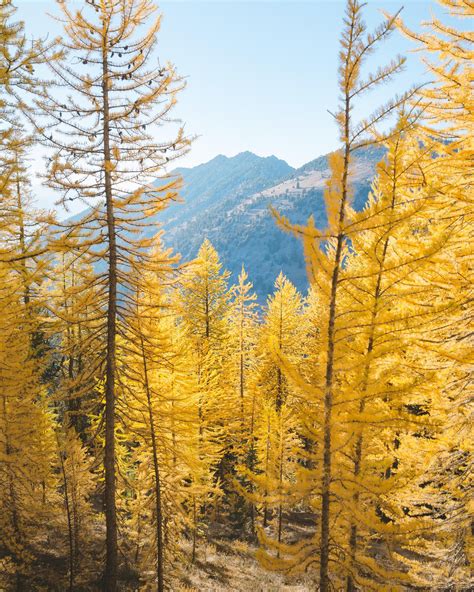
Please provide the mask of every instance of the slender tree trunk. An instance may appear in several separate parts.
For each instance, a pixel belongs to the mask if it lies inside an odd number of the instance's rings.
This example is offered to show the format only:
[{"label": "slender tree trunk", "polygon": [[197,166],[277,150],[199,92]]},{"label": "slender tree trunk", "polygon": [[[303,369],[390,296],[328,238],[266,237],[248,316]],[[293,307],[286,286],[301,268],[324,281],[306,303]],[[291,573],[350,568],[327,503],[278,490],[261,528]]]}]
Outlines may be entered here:
[{"label": "slender tree trunk", "polygon": [[[279,479],[279,497],[278,520],[278,543],[280,544],[282,539],[283,509],[282,498],[283,500],[283,490],[282,486],[283,482],[284,455],[283,436],[283,423],[280,416],[280,456]],[[280,550],[278,549],[277,553],[277,557],[280,558]]]},{"label": "slender tree trunk", "polygon": [[341,184],[341,200],[339,214],[339,225],[334,263],[333,268],[329,304],[329,314],[327,334],[328,338],[327,359],[325,378],[324,412],[323,425],[323,464],[322,487],[321,532],[320,555],[320,592],[329,592],[330,585],[329,576],[329,534],[332,458],[331,446],[332,442],[332,428],[331,424],[333,401],[335,331],[335,324],[337,300],[337,292],[343,246],[345,237],[343,229],[348,190],[348,178],[350,153],[349,134],[350,100],[346,95],[345,108],[345,137],[344,160]]},{"label": "slender tree trunk", "polygon": [[245,426],[245,397],[244,399],[245,391],[245,345],[244,334],[245,314],[243,300],[240,304],[240,321],[239,334],[240,372],[239,379],[240,403],[241,425],[241,437],[244,438]]},{"label": "slender tree trunk", "polygon": [[[199,458],[201,461],[204,457],[203,455],[204,433],[204,419],[203,404],[204,398],[202,392],[202,368],[201,364],[202,352],[200,343],[198,354],[198,366],[197,370],[198,378],[198,387],[199,391],[198,406],[199,430]],[[192,554],[192,563],[194,563],[196,558],[197,534],[197,514],[198,512],[195,495],[193,495],[193,531]],[[201,506],[199,503],[199,515],[201,512]]]},{"label": "slender tree trunk", "polygon": [[[21,271],[24,290],[24,294],[23,298],[26,309],[26,312],[29,318],[30,289],[28,278],[28,273],[26,261],[27,261],[26,257],[27,249],[26,244],[25,227],[23,205],[21,195],[21,182],[19,172],[17,172],[16,177],[17,204],[19,220],[19,233],[20,251],[22,256],[21,263]],[[16,162],[17,170],[19,165],[17,155],[16,158]]]},{"label": "slender tree trunk", "polygon": [[[251,539],[255,539],[255,506],[252,500],[250,503],[250,521]],[[253,492],[253,489],[251,489],[251,492]]]},{"label": "slender tree trunk", "polygon": [[173,446],[172,453],[172,459],[173,469],[176,470],[177,462],[176,449],[177,451],[177,443],[175,423],[175,378],[174,380],[175,372],[175,367],[173,363],[171,363],[171,367],[170,369],[172,378],[171,379],[171,409],[172,407],[171,416],[171,422],[172,442]]},{"label": "slender tree trunk", "polygon": [[[244,338],[244,306],[242,301],[240,309],[240,326],[239,347],[240,351],[239,370],[239,383],[240,405],[240,440],[239,445],[244,448],[246,439],[245,434],[245,361]],[[251,534],[254,535],[254,507],[252,502],[250,502],[250,508]],[[244,517],[248,514],[244,505]],[[245,447],[242,451],[242,455],[244,456]]]},{"label": "slender tree trunk", "polygon": [[[20,522],[17,507],[17,497],[15,485],[15,476],[12,469],[12,464],[9,460],[9,458],[12,453],[12,448],[8,431],[9,425],[6,398],[5,394],[2,398],[2,413],[5,423],[5,456],[8,460],[6,464],[8,468],[8,481],[11,509],[11,524],[15,541],[21,549]],[[21,558],[15,556],[16,582],[16,591],[21,592],[23,589],[23,578],[19,568]]]},{"label": "slender tree trunk", "polygon": [[[279,454],[280,458],[279,475],[279,497],[278,520],[278,543],[281,543],[282,529],[282,492],[283,470],[283,427],[281,411],[283,403],[283,378],[280,366],[277,367],[277,388],[276,409],[279,419],[280,441],[280,449]],[[279,349],[282,350],[283,344],[283,308],[282,297],[280,293],[279,341]],[[281,557],[279,548],[277,552],[277,558]]]},{"label": "slender tree trunk", "polygon": [[60,451],[59,453],[64,490],[64,496],[66,513],[68,528],[69,559],[69,591],[72,592],[74,588],[75,566],[75,562],[74,537],[73,528],[70,505],[68,486],[64,463],[63,453]]},{"label": "slender tree trunk", "polygon": [[[364,369],[361,392],[362,396],[359,406],[359,413],[363,413],[365,406],[364,394],[367,390],[370,370],[370,356],[373,350],[375,323],[377,314],[378,302],[380,292],[381,274],[380,270],[377,279],[377,284],[375,294],[375,302],[371,317],[371,326],[366,354],[366,358],[367,362]],[[353,522],[350,528],[349,544],[352,570],[347,577],[347,592],[354,592],[356,589],[354,583],[353,576],[357,543],[358,530],[357,525]],[[363,434],[359,433],[357,437],[355,448],[354,467],[354,476],[356,482],[358,475],[359,477],[362,458],[363,440]],[[359,500],[359,493],[357,490],[354,495],[354,503],[356,508]],[[382,262],[385,257],[386,249],[388,241],[386,241],[384,246]]]},{"label": "slender tree trunk", "polygon": [[[253,473],[255,469],[255,439],[254,432],[255,410],[255,394],[253,394],[252,401],[251,419],[250,428],[249,441],[250,443],[248,455],[248,466]],[[251,501],[251,533],[253,538],[256,539],[255,524],[255,520],[256,516],[255,505],[253,501]],[[252,494],[255,490],[255,486],[252,482],[250,485],[250,491]]]},{"label": "slender tree trunk", "polygon": [[333,402],[333,376],[334,354],[334,341],[337,285],[338,281],[340,260],[342,248],[343,236],[339,235],[337,244],[336,257],[332,276],[328,331],[328,352],[325,381],[324,413],[323,426],[324,433],[323,438],[323,467],[322,490],[321,531],[320,592],[329,592],[329,576],[328,572],[329,558],[329,531],[330,509],[331,463],[331,454],[332,434],[331,421]]},{"label": "slender tree trunk", "polygon": [[[81,412],[82,402],[82,397],[76,397],[76,430],[81,438],[82,441],[84,441],[85,431],[86,430],[85,417],[84,413]],[[82,326],[81,322],[78,322],[77,338],[78,344],[78,351],[76,363],[77,375],[81,375],[84,367],[83,362],[83,356],[82,352],[84,351],[83,345],[82,332]],[[72,267],[74,273],[74,264]]]},{"label": "slender tree trunk", "polygon": [[[277,413],[280,414],[283,401],[283,377],[282,372],[280,366],[277,366],[277,394],[275,404]],[[279,323],[278,346],[279,350],[282,351],[283,349],[283,309],[282,296],[280,293],[279,302],[280,306],[279,311]]]},{"label": "slender tree trunk", "polygon": [[[379,265],[374,293],[374,303],[371,314],[371,322],[366,353],[366,363],[364,369],[361,390],[362,397],[359,406],[359,413],[363,413],[365,406],[365,402],[364,395],[367,391],[369,380],[371,361],[371,356],[374,347],[375,333],[375,329],[379,308],[379,301],[381,294],[381,285],[387,251],[390,239],[391,225],[387,236],[383,244]],[[355,570],[355,559],[357,548],[357,543],[358,531],[357,524],[352,523],[350,529],[349,542],[351,562],[352,569],[347,578],[347,592],[355,592],[356,588],[354,583],[353,574]],[[354,474],[356,482],[360,472],[362,459],[363,441],[363,435],[361,431],[357,438],[355,449],[354,468]],[[396,189],[397,163],[395,155],[393,176],[392,197],[390,209],[393,211],[396,203]],[[359,500],[359,493],[357,490],[354,495],[354,504],[356,508]]]},{"label": "slender tree trunk", "polygon": [[[280,500],[278,511],[278,543],[281,543],[282,535],[282,526],[283,522],[282,517],[283,516],[282,512],[283,508],[282,503]],[[277,558],[280,558],[280,549],[278,549],[277,552]]]},{"label": "slender tree trunk", "polygon": [[203,407],[203,400],[204,398],[202,392],[203,385],[202,378],[202,359],[203,357],[201,348],[202,344],[200,343],[198,347],[198,361],[197,374],[199,394],[198,403],[199,432],[199,457],[201,460],[202,456],[203,439],[204,429],[203,422],[204,418]]},{"label": "slender tree trunk", "polygon": [[103,129],[104,139],[104,171],[108,244],[109,248],[108,257],[108,293],[107,326],[106,374],[105,397],[105,457],[104,461],[105,475],[106,552],[106,559],[104,589],[107,592],[117,592],[117,575],[118,563],[117,540],[116,495],[115,460],[115,390],[116,368],[116,335],[117,313],[117,251],[111,176],[109,167],[111,160],[110,138],[109,85],[108,60],[107,55],[108,49],[104,35],[103,64],[103,77],[102,81],[104,125]]},{"label": "slender tree trunk", "polygon": [[74,557],[75,565],[78,566],[80,547],[81,518],[80,512],[80,508],[78,496],[78,482],[79,482],[75,463],[72,463],[72,481],[73,481],[71,497],[71,502],[73,523],[74,543]]},{"label": "slender tree trunk", "polygon": [[194,565],[196,559],[196,555],[197,533],[197,515],[196,500],[194,495],[193,497],[193,531],[192,552],[192,556],[191,561]]},{"label": "slender tree trunk", "polygon": [[208,277],[206,273],[205,295],[205,335],[206,339],[209,339],[210,335],[210,321],[209,290]]},{"label": "slender tree trunk", "polygon": [[164,592],[164,556],[163,533],[163,522],[161,496],[161,490],[160,473],[157,448],[157,443],[149,382],[148,375],[148,367],[145,352],[143,336],[140,330],[141,347],[143,363],[146,395],[150,428],[150,434],[152,446],[155,492],[156,533],[156,542],[157,550],[156,561],[157,583],[157,592]]},{"label": "slender tree trunk", "polygon": [[268,523],[268,505],[267,500],[269,492],[268,489],[268,477],[269,463],[270,441],[270,417],[268,417],[267,426],[267,433],[266,450],[265,473],[266,478],[265,487],[265,496],[263,518],[263,527],[265,528]]}]

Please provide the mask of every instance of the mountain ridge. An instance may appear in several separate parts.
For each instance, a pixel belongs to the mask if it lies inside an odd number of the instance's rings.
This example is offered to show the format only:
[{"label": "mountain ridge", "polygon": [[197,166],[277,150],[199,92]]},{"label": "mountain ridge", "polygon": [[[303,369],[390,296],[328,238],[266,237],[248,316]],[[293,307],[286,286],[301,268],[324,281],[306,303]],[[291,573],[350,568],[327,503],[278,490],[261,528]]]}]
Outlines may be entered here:
[{"label": "mountain ridge", "polygon": [[[320,156],[296,169],[276,157],[260,157],[248,151],[232,157],[219,155],[208,162],[189,169],[179,168],[172,172],[182,175],[184,184],[182,193],[185,203],[174,204],[158,218],[164,232],[163,240],[187,261],[195,257],[204,239],[209,239],[217,250],[225,268],[232,272],[232,281],[235,281],[243,263],[261,300],[271,293],[276,276],[281,270],[303,293],[307,287],[305,265],[301,244],[295,237],[279,228],[270,210],[270,205],[295,223],[304,223],[311,214],[320,228],[326,224],[325,208],[323,196],[326,182],[330,175],[328,154]],[[365,204],[377,163],[383,157],[384,149],[371,148],[356,151],[353,165],[354,209],[361,209]],[[213,189],[203,188],[204,183],[216,183]],[[246,182],[238,178],[243,166]]]},{"label": "mountain ridge", "polygon": [[[235,282],[243,264],[247,271],[261,302],[272,292],[275,279],[281,271],[304,293],[307,288],[305,265],[301,243],[296,237],[280,229],[270,210],[270,205],[294,223],[303,224],[311,214],[320,229],[326,225],[324,190],[330,174],[328,154],[319,156],[296,169],[274,155],[261,157],[247,150],[234,156],[218,155],[209,161],[193,167],[177,167],[169,175],[181,176],[184,185],[180,193],[183,200],[173,202],[155,218],[144,232],[145,236],[152,236],[159,229],[163,229],[163,243],[179,254],[184,262],[195,258],[203,241],[208,238],[219,253],[223,266],[231,272],[231,281]],[[352,172],[354,209],[359,210],[365,205],[377,164],[385,151],[379,147],[355,151]],[[80,219],[80,214],[70,219]]]}]

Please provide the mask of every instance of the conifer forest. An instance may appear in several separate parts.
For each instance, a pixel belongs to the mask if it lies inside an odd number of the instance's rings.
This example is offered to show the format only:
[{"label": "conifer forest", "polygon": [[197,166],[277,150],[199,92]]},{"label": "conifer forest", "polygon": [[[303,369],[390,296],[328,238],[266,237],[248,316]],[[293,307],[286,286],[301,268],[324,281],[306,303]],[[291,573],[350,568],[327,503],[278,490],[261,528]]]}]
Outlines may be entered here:
[{"label": "conifer forest", "polygon": [[[196,258],[188,262],[166,245],[166,232],[159,228],[160,212],[181,200],[182,181],[171,165],[192,150],[193,138],[179,123],[179,98],[187,82],[165,55],[156,60],[162,15],[154,0],[59,0],[51,8],[62,29],[62,37],[31,40],[13,0],[0,0],[0,591],[319,591],[466,591],[474,589],[473,416],[472,386],[473,318],[472,272],[474,149],[473,0],[436,0],[446,19],[431,15],[416,32],[404,20],[403,11],[381,14],[376,28],[365,25],[366,6],[359,0],[347,0],[341,7],[337,104],[328,106],[338,130],[339,149],[331,153],[324,193],[327,227],[319,228],[309,210],[304,225],[272,208],[273,225],[301,241],[310,288],[301,293],[282,272],[275,278],[272,295],[256,294],[245,261],[237,278],[228,272],[212,242],[205,239]],[[425,84],[414,83],[374,109],[366,109],[368,94],[395,79],[409,60],[423,60],[431,79]],[[353,208],[353,153],[374,146],[382,153],[364,208]],[[30,154],[42,151],[41,180],[65,208],[79,202],[82,214],[60,216],[42,208],[31,186]],[[381,57],[377,50],[396,34],[410,38],[417,51],[405,56]]]}]

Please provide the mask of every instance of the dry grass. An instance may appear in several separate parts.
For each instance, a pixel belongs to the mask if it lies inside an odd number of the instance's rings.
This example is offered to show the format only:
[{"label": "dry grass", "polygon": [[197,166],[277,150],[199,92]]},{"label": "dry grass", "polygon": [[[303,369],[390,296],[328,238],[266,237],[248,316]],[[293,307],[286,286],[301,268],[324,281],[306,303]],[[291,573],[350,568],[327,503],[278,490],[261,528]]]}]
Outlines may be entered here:
[{"label": "dry grass", "polygon": [[230,542],[217,539],[213,544],[208,544],[201,547],[194,565],[190,564],[186,567],[178,582],[173,587],[173,592],[222,592],[226,591],[239,592],[306,592],[314,589],[314,584],[303,578],[293,578],[265,571],[254,558],[255,549],[240,541]]}]

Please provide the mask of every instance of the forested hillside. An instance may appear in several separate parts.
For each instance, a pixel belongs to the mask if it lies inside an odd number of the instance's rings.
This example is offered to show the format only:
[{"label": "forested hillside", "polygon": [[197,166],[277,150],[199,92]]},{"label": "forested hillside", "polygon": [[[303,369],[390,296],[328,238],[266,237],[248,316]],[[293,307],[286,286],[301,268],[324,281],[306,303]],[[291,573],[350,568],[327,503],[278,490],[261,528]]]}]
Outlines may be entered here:
[{"label": "forested hillside", "polygon": [[[76,4],[57,2],[64,28],[62,39],[28,41],[10,0],[0,3],[0,182],[0,591],[189,591],[194,590],[467,591],[473,588],[472,371],[473,95],[472,0],[438,0],[449,14],[445,22],[433,18],[417,34],[405,27],[400,13],[383,16],[378,28],[368,32],[359,0],[346,1],[340,45],[337,105],[331,105],[341,148],[296,170],[274,157],[262,159],[249,152],[166,174],[192,146],[183,125],[173,126],[184,82],[166,55],[154,60],[162,19],[152,0],[84,0]],[[416,43],[433,79],[428,85],[407,89],[371,113],[365,108],[368,93],[395,79],[406,62],[401,55],[379,66],[375,50],[391,35],[407,35]],[[80,203],[84,213],[61,222],[34,203],[28,159],[39,146],[45,154],[43,181],[65,204]]]}]

